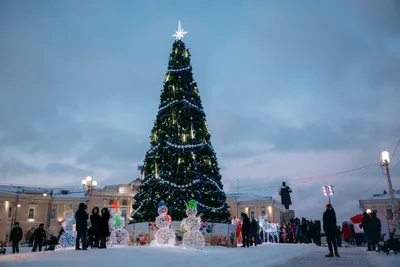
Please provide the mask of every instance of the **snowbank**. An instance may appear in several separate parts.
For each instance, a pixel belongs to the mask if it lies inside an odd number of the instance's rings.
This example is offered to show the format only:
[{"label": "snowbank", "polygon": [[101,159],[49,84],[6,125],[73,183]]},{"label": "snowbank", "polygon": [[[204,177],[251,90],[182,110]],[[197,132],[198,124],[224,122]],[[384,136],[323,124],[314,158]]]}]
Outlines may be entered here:
[{"label": "snowbank", "polygon": [[18,267],[22,266],[31,267],[62,267],[81,266],[83,260],[86,267],[110,266],[115,267],[138,266],[142,267],[153,266],[161,267],[176,266],[186,266],[190,262],[190,267],[216,266],[221,267],[244,266],[251,266],[281,263],[289,260],[293,257],[296,257],[316,250],[318,248],[314,245],[304,245],[276,244],[266,243],[257,247],[241,248],[206,247],[201,251],[195,251],[189,250],[179,247],[161,247],[139,246],[132,247],[110,248],[103,250],[96,249],[85,251],[49,251],[38,253],[25,253],[14,255],[10,255],[0,256],[0,265],[3,267]]}]

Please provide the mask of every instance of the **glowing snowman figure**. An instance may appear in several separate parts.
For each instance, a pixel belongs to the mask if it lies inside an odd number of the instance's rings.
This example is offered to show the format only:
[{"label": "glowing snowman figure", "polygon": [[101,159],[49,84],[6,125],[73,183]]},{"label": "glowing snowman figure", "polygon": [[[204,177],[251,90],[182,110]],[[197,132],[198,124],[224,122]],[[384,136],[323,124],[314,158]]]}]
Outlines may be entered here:
[{"label": "glowing snowman figure", "polygon": [[194,200],[190,200],[186,210],[186,214],[188,217],[184,219],[181,223],[181,227],[184,229],[185,233],[183,237],[183,241],[182,242],[185,248],[199,249],[203,248],[205,244],[205,240],[203,235],[200,230],[201,226],[201,214],[197,216],[197,202]]},{"label": "glowing snowman figure", "polygon": [[175,233],[170,227],[172,219],[171,218],[168,214],[168,209],[163,201],[161,201],[158,205],[158,212],[159,216],[156,217],[156,225],[158,229],[155,234],[155,239],[156,240],[152,241],[152,245],[161,245],[174,246],[175,244]]},{"label": "glowing snowman figure", "polygon": [[124,217],[121,216],[121,210],[120,210],[118,202],[113,202],[111,212],[111,217],[109,221],[109,226],[111,230],[110,237],[110,245],[113,246],[129,246],[131,242],[130,241],[130,236],[128,232],[124,227],[125,225],[125,221]]}]

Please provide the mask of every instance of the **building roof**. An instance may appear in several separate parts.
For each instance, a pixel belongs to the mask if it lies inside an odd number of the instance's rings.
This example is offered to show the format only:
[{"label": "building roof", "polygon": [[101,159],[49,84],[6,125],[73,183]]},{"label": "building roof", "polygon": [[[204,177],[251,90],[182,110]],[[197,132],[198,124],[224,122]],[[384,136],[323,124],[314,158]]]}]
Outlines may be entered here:
[{"label": "building roof", "polygon": [[0,194],[13,195],[18,195],[22,197],[30,197],[41,195],[45,193],[50,194],[51,190],[54,197],[59,198],[85,198],[85,190],[77,187],[60,187],[54,188],[48,187],[30,186],[8,185],[0,185]]},{"label": "building roof", "polygon": [[227,193],[226,196],[231,198],[238,202],[250,202],[267,201],[271,201],[275,200],[271,197],[273,196],[263,196],[247,193]]},{"label": "building roof", "polygon": [[[371,198],[370,196],[369,200],[377,199],[375,200],[385,200],[390,199],[390,194],[385,191],[384,193],[380,194],[374,194]],[[395,199],[400,199],[400,190],[394,190],[394,195]]]}]

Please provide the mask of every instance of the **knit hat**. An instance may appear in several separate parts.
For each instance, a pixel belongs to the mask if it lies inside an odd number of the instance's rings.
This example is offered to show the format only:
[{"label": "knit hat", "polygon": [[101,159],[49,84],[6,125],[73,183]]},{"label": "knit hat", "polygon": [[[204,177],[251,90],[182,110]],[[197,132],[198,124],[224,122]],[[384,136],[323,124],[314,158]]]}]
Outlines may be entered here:
[{"label": "knit hat", "polygon": [[333,207],[332,206],[331,204],[327,204],[326,206],[327,210],[329,207],[329,209]]}]

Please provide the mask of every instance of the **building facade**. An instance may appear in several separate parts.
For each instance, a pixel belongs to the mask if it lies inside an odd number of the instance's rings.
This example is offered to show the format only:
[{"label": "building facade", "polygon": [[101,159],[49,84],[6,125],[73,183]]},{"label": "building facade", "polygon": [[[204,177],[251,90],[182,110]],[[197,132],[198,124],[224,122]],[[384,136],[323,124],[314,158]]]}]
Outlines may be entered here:
[{"label": "building facade", "polygon": [[227,202],[230,207],[230,212],[232,217],[240,218],[242,213],[246,213],[251,220],[252,217],[256,218],[267,215],[269,221],[274,222],[280,222],[281,211],[282,207],[281,204],[269,196],[259,196],[251,194],[235,193],[227,194]]},{"label": "building facade", "polygon": [[[359,206],[361,211],[365,212],[368,210],[379,213],[385,216],[388,220],[390,225],[392,226],[393,224],[393,214],[389,195],[386,191],[381,194],[374,194],[371,198],[367,199],[359,200]],[[400,190],[396,190],[394,193],[395,198],[396,202],[397,212],[398,214],[400,210]]]},{"label": "building facade", "polygon": [[[23,241],[28,241],[31,231],[43,223],[49,234],[58,235],[63,219],[63,214],[65,210],[71,209],[75,211],[80,203],[86,203],[88,206],[88,212],[91,213],[94,207],[107,207],[110,209],[114,202],[118,202],[123,217],[129,222],[132,211],[133,198],[140,188],[140,184],[141,180],[138,178],[130,183],[113,186],[106,186],[94,189],[88,197],[84,190],[76,188],[50,188],[36,187],[14,186],[0,186],[0,241],[7,241],[14,222],[19,222],[24,234]],[[239,218],[242,212],[246,213],[250,218],[259,216],[268,215],[268,220],[275,222],[280,222],[280,216],[281,205],[270,197],[262,197],[253,195],[237,194],[227,194],[227,202],[230,207],[231,217],[235,216]]]},{"label": "building facade", "polygon": [[106,207],[110,208],[114,202],[118,202],[120,207],[122,216],[128,221],[132,210],[133,198],[140,186],[140,178],[128,184],[124,184],[113,186],[107,186],[93,190],[88,197],[82,189],[61,188],[53,189],[49,188],[14,186],[0,186],[0,241],[7,241],[14,222],[19,222],[24,232],[23,242],[29,238],[29,232],[43,223],[49,234],[58,235],[63,219],[64,210],[71,209],[75,211],[80,203],[87,203],[89,214],[94,207]]}]

